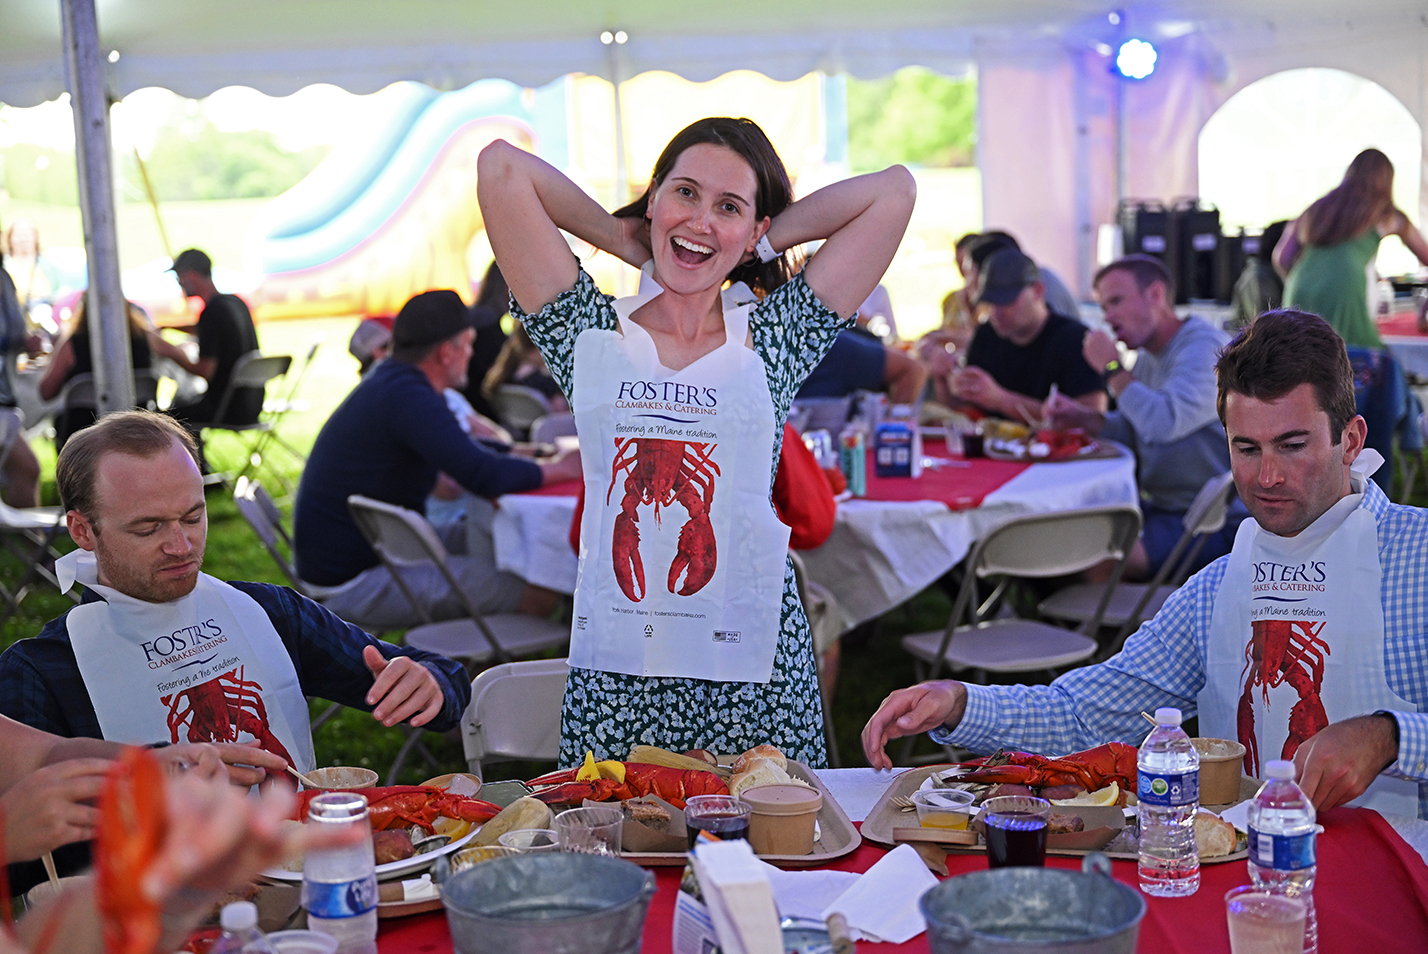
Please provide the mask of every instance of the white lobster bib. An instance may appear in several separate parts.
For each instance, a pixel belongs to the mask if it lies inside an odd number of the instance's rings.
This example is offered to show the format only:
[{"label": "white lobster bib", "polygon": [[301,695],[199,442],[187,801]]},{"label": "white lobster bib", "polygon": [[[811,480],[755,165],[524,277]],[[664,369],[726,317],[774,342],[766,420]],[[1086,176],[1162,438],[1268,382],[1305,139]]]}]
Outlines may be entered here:
[{"label": "white lobster bib", "polygon": [[[1241,523],[1212,612],[1207,648],[1205,688],[1198,697],[1200,735],[1238,740],[1247,747],[1244,771],[1257,778],[1267,760],[1292,757],[1299,746],[1327,725],[1380,710],[1417,711],[1416,705],[1397,696],[1388,686],[1384,666],[1384,624],[1376,520],[1361,504],[1363,483],[1383,460],[1375,451],[1364,450],[1351,470],[1351,493],[1293,538],[1264,532],[1253,518]],[[1350,804],[1414,816],[1418,814],[1418,784],[1380,774],[1365,793]]]},{"label": "white lobster bib", "polygon": [[768,683],[779,634],[789,529],[779,522],[768,499],[774,435],[773,405],[762,358],[746,345],[749,313],[757,299],[742,282],[722,292],[726,343],[678,372],[661,366],[652,337],[628,316],[663,290],[648,277],[648,265],[639,295],[615,301],[620,331],[588,329],[575,342],[572,394],[584,471],[585,493],[570,658],[573,667],[638,675]]},{"label": "white lobster bib", "polygon": [[139,745],[154,742],[257,742],[264,749],[284,757],[303,773],[316,767],[307,704],[291,658],[265,611],[255,600],[230,585],[201,573],[194,590],[187,596],[163,604],[139,600],[97,583],[97,563],[92,553],[78,549],[56,561],[56,572],[65,590],[77,580],[105,599],[75,606],[66,619],[74,653],[105,739]]}]

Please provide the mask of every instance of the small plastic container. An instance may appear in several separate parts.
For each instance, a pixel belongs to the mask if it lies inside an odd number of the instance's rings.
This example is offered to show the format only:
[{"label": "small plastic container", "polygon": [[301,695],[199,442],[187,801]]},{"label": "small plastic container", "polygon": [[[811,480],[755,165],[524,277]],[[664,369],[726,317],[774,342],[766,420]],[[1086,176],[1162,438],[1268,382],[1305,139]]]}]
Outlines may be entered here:
[{"label": "small plastic container", "polygon": [[311,770],[307,776],[315,785],[318,790],[345,791],[372,787],[377,784],[378,773],[368,768],[344,766],[335,766]]},{"label": "small plastic container", "polygon": [[503,833],[498,839],[498,845],[523,853],[558,852],[560,848],[558,833],[551,829],[522,829]]},{"label": "small plastic container", "polygon": [[1240,782],[1243,772],[1243,760],[1246,750],[1244,745],[1237,741],[1214,738],[1192,738],[1192,743],[1200,756],[1200,805],[1224,805],[1240,801]]},{"label": "small plastic container", "polygon": [[823,802],[822,793],[802,785],[778,784],[745,789],[740,796],[751,808],[749,827],[749,842],[756,853],[762,855],[807,855],[813,850],[816,818]]},{"label": "small plastic container", "polygon": [[521,854],[519,850],[499,845],[469,847],[458,851],[447,857],[452,875],[487,861]]},{"label": "small plastic container", "polygon": [[309,930],[285,930],[267,934],[266,938],[279,954],[336,954],[339,945],[337,939],[320,932]]},{"label": "small plastic container", "polygon": [[934,789],[918,791],[911,797],[917,812],[920,826],[925,828],[959,830],[967,830],[973,813],[974,795],[969,791],[954,789]]}]

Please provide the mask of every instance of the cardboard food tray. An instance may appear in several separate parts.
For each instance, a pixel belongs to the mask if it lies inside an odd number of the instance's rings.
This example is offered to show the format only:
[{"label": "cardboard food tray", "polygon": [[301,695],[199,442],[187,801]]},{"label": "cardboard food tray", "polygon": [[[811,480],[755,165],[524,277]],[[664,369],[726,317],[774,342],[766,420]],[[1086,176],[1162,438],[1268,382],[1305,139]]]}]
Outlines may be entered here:
[{"label": "cardboard food tray", "polygon": [[[863,840],[859,832],[830,792],[805,764],[790,759],[787,764],[788,774],[794,778],[810,784],[823,794],[823,803],[818,815],[818,836],[810,855],[760,855],[761,860],[782,868],[816,867],[853,852]],[[666,866],[683,865],[688,855],[682,851],[664,852],[622,852],[622,857],[643,866]]]},{"label": "cardboard food tray", "polygon": [[[929,776],[946,770],[951,766],[944,764],[912,769],[896,777],[869,813],[861,827],[862,836],[871,842],[887,847],[895,846],[894,829],[916,826],[916,812],[903,812],[890,802],[894,796],[911,796]],[[1090,833],[1074,833],[1068,836],[1050,836],[1048,854],[1074,856],[1080,856],[1096,849],[1087,847],[1056,847],[1056,839],[1070,839],[1074,842],[1077,836],[1083,836]],[[1241,835],[1234,853],[1201,860],[1204,865],[1246,860],[1248,856],[1245,838]],[[1233,805],[1253,797],[1260,784],[1255,778],[1241,777],[1240,798]],[[950,844],[942,846],[950,852],[985,854],[985,845],[970,846]],[[1125,852],[1107,852],[1108,857],[1136,861],[1136,855]],[[1205,805],[1207,809],[1218,812],[1231,806],[1227,805]],[[1077,811],[1068,807],[1068,811]]]}]

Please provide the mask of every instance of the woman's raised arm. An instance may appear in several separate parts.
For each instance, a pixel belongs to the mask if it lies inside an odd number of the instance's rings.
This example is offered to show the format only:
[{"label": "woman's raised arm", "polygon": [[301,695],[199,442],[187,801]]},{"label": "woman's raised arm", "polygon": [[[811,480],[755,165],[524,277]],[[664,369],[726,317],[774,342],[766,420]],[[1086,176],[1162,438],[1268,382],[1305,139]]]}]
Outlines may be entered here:
[{"label": "woman's raised arm", "polygon": [[576,263],[561,229],[637,267],[649,258],[648,245],[641,246],[635,235],[640,221],[615,219],[562,173],[543,160],[500,139],[483,148],[478,161],[478,196],[484,222],[496,259],[515,299],[525,311],[533,313],[573,286],[576,279]]},{"label": "woman's raised arm", "polygon": [[899,245],[911,215],[916,195],[916,184],[911,174],[903,166],[894,166],[880,172],[847,179],[825,187],[793,203],[773,220],[767,237],[775,250],[781,251],[809,241],[825,240],[803,271],[805,280],[823,304],[845,318],[854,314],[882,278]]}]

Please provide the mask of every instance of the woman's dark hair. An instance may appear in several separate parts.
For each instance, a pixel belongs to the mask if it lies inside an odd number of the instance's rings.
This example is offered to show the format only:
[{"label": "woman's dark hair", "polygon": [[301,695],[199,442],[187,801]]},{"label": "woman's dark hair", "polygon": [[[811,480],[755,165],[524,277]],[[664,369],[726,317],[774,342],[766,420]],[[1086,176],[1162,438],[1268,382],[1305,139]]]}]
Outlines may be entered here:
[{"label": "woman's dark hair", "polygon": [[[739,154],[750,166],[755,174],[757,186],[754,214],[756,220],[775,217],[792,203],[792,187],[786,170],[769,139],[756,123],[746,118],[712,117],[696,121],[682,130],[668,143],[655,164],[648,187],[639,198],[613,213],[618,217],[644,217],[653,194],[672,171],[680,155],[693,145],[712,144],[724,146]],[[730,282],[744,281],[758,296],[766,295],[789,280],[796,271],[791,255],[787,251],[769,263],[760,262],[758,258],[736,267],[727,277]]]},{"label": "woman's dark hair", "polygon": [[516,373],[529,354],[538,350],[521,323],[517,322],[513,330],[504,342],[498,355],[480,385],[482,395],[489,399],[493,397],[501,385],[514,382]]},{"label": "woman's dark hair", "polygon": [[1216,366],[1218,382],[1217,409],[1223,425],[1227,393],[1231,391],[1263,401],[1278,400],[1305,382],[1313,386],[1319,408],[1328,415],[1331,442],[1339,444],[1346,424],[1357,415],[1351,368],[1344,341],[1322,317],[1294,309],[1278,309],[1263,313],[1223,350]]},{"label": "woman's dark hair", "polygon": [[1369,148],[1358,154],[1350,164],[1339,186],[1314,202],[1301,217],[1296,229],[1301,243],[1323,247],[1334,246],[1355,238],[1396,211],[1392,198],[1394,167],[1386,155],[1377,149]]},{"label": "woman's dark hair", "polygon": [[483,276],[478,297],[472,309],[489,308],[498,316],[504,315],[509,309],[510,294],[508,286],[496,262],[493,260]]}]

